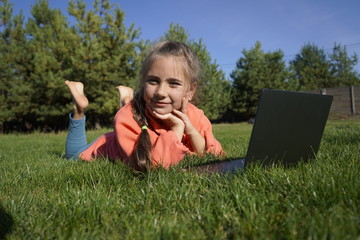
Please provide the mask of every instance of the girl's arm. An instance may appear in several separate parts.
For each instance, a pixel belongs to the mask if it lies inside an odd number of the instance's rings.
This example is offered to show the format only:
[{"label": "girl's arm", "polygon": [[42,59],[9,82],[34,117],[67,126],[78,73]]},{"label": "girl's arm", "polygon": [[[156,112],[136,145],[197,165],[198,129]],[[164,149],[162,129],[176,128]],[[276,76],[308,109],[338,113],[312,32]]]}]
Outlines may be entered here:
[{"label": "girl's arm", "polygon": [[203,154],[205,150],[205,146],[206,144],[205,139],[196,128],[195,128],[186,114],[186,109],[183,113],[183,111],[174,110],[174,113],[183,121],[185,125],[184,132],[190,139],[194,150],[197,154]]},{"label": "girl's arm", "polygon": [[205,150],[206,143],[205,139],[195,127],[194,127],[187,114],[187,106],[189,99],[185,96],[182,101],[181,111],[175,110],[174,111],[175,114],[184,122],[185,126],[184,133],[188,135],[192,143],[194,149],[197,154],[203,154]]}]

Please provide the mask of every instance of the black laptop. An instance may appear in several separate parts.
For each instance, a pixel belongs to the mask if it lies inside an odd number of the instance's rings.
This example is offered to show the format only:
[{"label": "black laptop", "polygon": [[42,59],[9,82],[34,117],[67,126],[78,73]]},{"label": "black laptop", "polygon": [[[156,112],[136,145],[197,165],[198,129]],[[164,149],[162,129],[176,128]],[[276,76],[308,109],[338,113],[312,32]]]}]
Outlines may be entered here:
[{"label": "black laptop", "polygon": [[220,173],[239,170],[253,163],[258,163],[264,166],[279,164],[286,166],[294,165],[300,161],[308,161],[315,158],[319,148],[320,143],[329,113],[333,97],[329,95],[307,93],[267,89],[263,89],[260,95],[259,103],[251,136],[246,157],[228,161],[222,161],[193,167],[187,170],[193,170],[197,172],[205,172],[209,173],[216,172]]}]

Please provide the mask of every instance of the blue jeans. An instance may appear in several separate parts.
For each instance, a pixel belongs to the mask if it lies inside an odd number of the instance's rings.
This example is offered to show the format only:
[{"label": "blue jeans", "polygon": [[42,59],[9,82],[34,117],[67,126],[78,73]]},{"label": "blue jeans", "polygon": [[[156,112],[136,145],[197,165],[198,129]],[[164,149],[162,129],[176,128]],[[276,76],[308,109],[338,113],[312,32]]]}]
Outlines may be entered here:
[{"label": "blue jeans", "polygon": [[66,158],[71,159],[78,159],[79,154],[81,153],[88,148],[91,144],[87,144],[85,125],[86,121],[86,116],[82,119],[77,120],[72,118],[72,114],[69,114],[69,125],[68,134],[66,140],[65,150],[66,152]]}]

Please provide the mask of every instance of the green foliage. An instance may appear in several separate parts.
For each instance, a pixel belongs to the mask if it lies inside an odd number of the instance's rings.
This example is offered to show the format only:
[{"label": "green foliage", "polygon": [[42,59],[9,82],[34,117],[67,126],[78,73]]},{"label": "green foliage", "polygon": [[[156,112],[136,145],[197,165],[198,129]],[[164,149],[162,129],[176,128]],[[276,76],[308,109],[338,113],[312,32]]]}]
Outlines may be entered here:
[{"label": "green foliage", "polygon": [[61,129],[66,127],[66,116],[72,109],[70,95],[64,84],[64,80],[80,81],[84,83],[87,96],[91,103],[88,110],[89,119],[92,124],[105,124],[110,125],[118,106],[118,94],[115,87],[121,85],[134,86],[138,76],[140,62],[139,53],[143,47],[142,41],[137,41],[140,32],[134,29],[134,24],[127,29],[124,25],[124,14],[119,7],[112,6],[108,0],[94,1],[93,9],[88,11],[83,1],[70,1],[68,10],[70,15],[76,19],[76,26],[70,26],[62,13],[56,9],[50,9],[47,0],[39,0],[32,7],[31,16],[24,27],[22,15],[11,18],[12,10],[12,5],[4,0],[1,6],[2,17],[1,36],[1,72],[0,97],[3,103],[1,107],[0,122],[1,128],[24,130],[24,126],[29,129],[40,128]]},{"label": "green foliage", "polygon": [[1,15],[0,50],[0,122],[0,131],[6,128],[5,123],[10,124],[14,123],[17,127],[24,128],[24,126],[28,126],[31,113],[29,110],[31,90],[29,84],[24,76],[26,72],[25,62],[27,62],[30,58],[26,53],[27,46],[26,43],[25,31],[23,26],[24,18],[22,14],[12,17],[12,4],[6,0],[2,0],[0,8]]},{"label": "green foliage", "polygon": [[294,74],[294,78],[290,80],[297,90],[309,90],[335,87],[356,85],[359,84],[359,75],[353,70],[355,65],[357,64],[357,55],[355,54],[351,57],[349,57],[345,47],[341,47],[341,45],[335,43],[331,54],[327,55],[324,50],[319,48],[313,44],[307,44],[303,46],[299,54],[296,55],[294,60],[290,62],[291,68]]},{"label": "green foliage", "polygon": [[[278,168],[263,169],[255,167],[230,175],[199,175],[188,172],[179,172],[179,166],[168,171],[156,170],[137,177],[123,164],[100,159],[94,162],[68,161],[62,157],[66,135],[62,132],[55,134],[0,135],[0,234],[1,239],[95,239],[356,239],[360,234],[360,163],[358,159],[360,136],[360,124],[359,120],[330,122],[325,130],[322,143],[316,160],[290,169]],[[214,133],[230,157],[244,156],[251,131],[251,124],[222,124],[214,126]],[[188,157],[182,162],[182,166],[193,166],[198,161],[206,162],[216,160],[210,157]],[[90,141],[100,135],[101,131],[90,131],[88,135]]]},{"label": "green foliage", "polygon": [[253,116],[256,111],[257,103],[261,89],[265,88],[284,89],[288,88],[287,81],[289,76],[289,72],[283,59],[283,53],[279,49],[278,51],[265,53],[261,48],[261,43],[257,42],[254,47],[249,50],[242,50],[243,57],[238,60],[236,68],[231,74],[233,81],[234,94],[233,97],[232,110],[237,113],[239,113],[246,118]]},{"label": "green foliage", "polygon": [[330,68],[330,63],[327,58],[324,50],[319,48],[313,44],[307,44],[303,46],[299,54],[296,55],[294,60],[290,62],[291,67],[295,74],[295,79],[291,80],[296,82],[296,90],[302,90],[317,89],[321,88],[330,87],[331,85],[330,81],[331,77]]},{"label": "green foliage", "polygon": [[347,86],[355,85],[359,85],[360,81],[359,75],[354,69],[354,68],[358,62],[358,58],[355,53],[349,58],[345,45],[343,48],[340,44],[335,43],[331,54],[329,54],[330,62],[331,66],[330,69],[332,76],[332,84],[334,87]]},{"label": "green foliage", "polygon": [[222,115],[230,106],[229,106],[231,99],[231,89],[230,82],[226,79],[223,71],[219,69],[219,65],[211,58],[210,54],[207,50],[201,38],[197,41],[190,39],[187,31],[181,26],[177,24],[170,24],[168,31],[164,34],[163,40],[169,40],[183,42],[189,45],[198,57],[201,65],[201,74],[195,102],[199,108],[201,108],[209,119],[214,120],[219,119]]},{"label": "green foliage", "polygon": [[78,39],[75,32],[69,26],[66,19],[60,11],[56,9],[50,9],[46,0],[36,1],[31,10],[32,16],[28,21],[26,25],[27,47],[28,61],[23,62],[27,72],[23,75],[30,88],[30,105],[29,110],[33,116],[33,123],[43,127],[47,126],[53,129],[62,127],[66,121],[66,115],[71,109],[67,90],[63,83],[67,79],[71,79],[72,67],[71,57],[73,56],[78,43]]},{"label": "green foliage", "polygon": [[134,87],[137,79],[140,65],[140,61],[138,52],[142,50],[142,42],[135,42],[139,35],[139,30],[135,30],[132,24],[127,30],[124,23],[124,12],[118,7],[113,7],[108,0],[95,0],[93,6],[93,10],[86,11],[86,4],[82,1],[70,1],[68,10],[71,15],[76,18],[77,23],[74,29],[77,33],[78,41],[72,61],[73,71],[70,79],[83,82],[86,87],[86,94],[91,104],[89,105],[88,112],[92,122],[109,124],[118,108],[118,95],[115,87],[119,85],[124,85]]}]

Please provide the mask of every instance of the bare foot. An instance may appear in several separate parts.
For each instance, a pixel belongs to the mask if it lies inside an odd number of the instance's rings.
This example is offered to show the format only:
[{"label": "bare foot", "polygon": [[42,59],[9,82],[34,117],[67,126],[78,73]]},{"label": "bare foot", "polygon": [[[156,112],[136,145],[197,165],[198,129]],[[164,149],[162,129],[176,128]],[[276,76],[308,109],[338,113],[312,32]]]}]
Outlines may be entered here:
[{"label": "bare foot", "polygon": [[72,95],[74,103],[74,111],[73,118],[76,119],[81,119],[84,117],[86,108],[87,108],[88,104],[88,100],[84,94],[84,87],[82,83],[81,82],[77,82],[71,81],[66,80],[65,83],[69,89]]},{"label": "bare foot", "polygon": [[125,105],[133,99],[133,89],[128,87],[122,86],[117,86],[116,88],[118,89],[119,93],[119,98],[120,108]]}]

